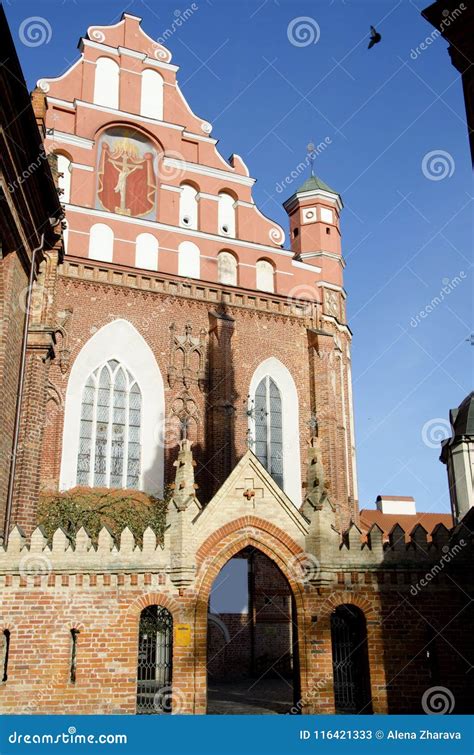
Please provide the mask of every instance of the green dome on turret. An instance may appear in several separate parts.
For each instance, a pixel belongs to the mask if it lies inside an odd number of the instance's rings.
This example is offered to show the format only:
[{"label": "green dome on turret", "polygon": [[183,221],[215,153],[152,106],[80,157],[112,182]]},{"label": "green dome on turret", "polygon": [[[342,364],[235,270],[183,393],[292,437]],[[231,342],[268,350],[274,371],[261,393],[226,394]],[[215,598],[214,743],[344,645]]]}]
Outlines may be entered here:
[{"label": "green dome on turret", "polygon": [[321,190],[329,192],[338,195],[339,193],[330,187],[323,181],[319,177],[312,175],[297,189],[296,193],[299,193],[312,191]]}]

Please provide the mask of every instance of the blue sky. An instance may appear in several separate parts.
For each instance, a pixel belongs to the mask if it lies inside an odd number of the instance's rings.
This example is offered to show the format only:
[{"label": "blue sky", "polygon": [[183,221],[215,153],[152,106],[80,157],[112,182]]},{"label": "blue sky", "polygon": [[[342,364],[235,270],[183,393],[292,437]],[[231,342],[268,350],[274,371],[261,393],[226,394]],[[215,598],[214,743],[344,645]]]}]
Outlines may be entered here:
[{"label": "blue sky", "polygon": [[[180,68],[179,81],[193,111],[212,123],[224,158],[235,152],[241,155],[258,181],[253,195],[262,210],[286,226],[286,215],[280,205],[306,176],[280,193],[276,188],[305,157],[308,141],[327,143],[315,161],[315,172],[341,193],[345,206],[342,223],[349,324],[353,332],[353,380],[361,507],[373,504],[377,494],[414,495],[420,511],[449,511],[445,469],[438,460],[440,436],[446,436],[448,409],[457,405],[472,388],[472,347],[468,340],[472,331],[472,180],[461,82],[449,59],[446,42],[440,37],[417,55],[416,48],[434,31],[419,14],[428,2],[333,0],[328,2],[213,0],[102,2],[63,0],[14,0],[4,3],[26,78],[31,88],[39,77],[60,75],[78,56],[76,44],[89,25],[116,23],[124,9],[143,18],[142,27],[156,39],[187,9],[194,11],[166,42]],[[42,16],[51,29],[50,40],[36,46],[25,45],[19,37],[20,23],[33,16]],[[367,51],[370,23],[382,33],[382,43]]]}]

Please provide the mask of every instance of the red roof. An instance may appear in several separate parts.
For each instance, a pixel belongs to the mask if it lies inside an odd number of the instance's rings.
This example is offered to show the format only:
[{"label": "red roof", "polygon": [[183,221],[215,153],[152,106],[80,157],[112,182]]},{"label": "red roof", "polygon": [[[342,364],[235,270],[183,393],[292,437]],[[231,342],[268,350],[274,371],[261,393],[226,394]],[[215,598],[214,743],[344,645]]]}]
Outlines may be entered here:
[{"label": "red roof", "polygon": [[443,524],[447,529],[451,529],[454,524],[451,514],[419,512],[413,515],[407,514],[385,514],[377,509],[362,509],[360,512],[360,528],[365,535],[375,522],[384,532],[384,539],[388,539],[388,534],[397,523],[405,532],[407,536],[417,524],[421,524],[428,533],[428,540],[430,540],[430,535],[437,524]]}]

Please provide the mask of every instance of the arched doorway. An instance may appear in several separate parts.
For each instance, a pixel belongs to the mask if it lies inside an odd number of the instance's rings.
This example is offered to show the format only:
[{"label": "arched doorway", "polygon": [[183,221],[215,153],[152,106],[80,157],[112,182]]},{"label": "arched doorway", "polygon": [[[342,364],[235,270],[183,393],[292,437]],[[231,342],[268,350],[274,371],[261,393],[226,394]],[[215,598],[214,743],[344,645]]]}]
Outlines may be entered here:
[{"label": "arched doorway", "polygon": [[337,607],[331,615],[331,631],[335,708],[335,712],[347,714],[361,713],[372,714],[366,620],[362,611],[357,607],[351,604],[344,604]]},{"label": "arched doorway", "polygon": [[143,609],[140,615],[137,675],[137,714],[162,714],[171,713],[172,703],[172,669],[173,647],[173,619],[171,613],[161,605],[150,605]]},{"label": "arched doorway", "polygon": [[295,602],[289,583],[275,562],[255,547],[249,545],[231,558],[215,578],[209,600],[207,642],[208,701],[207,712],[213,714],[270,714],[287,713],[300,698],[299,677],[298,637]]}]

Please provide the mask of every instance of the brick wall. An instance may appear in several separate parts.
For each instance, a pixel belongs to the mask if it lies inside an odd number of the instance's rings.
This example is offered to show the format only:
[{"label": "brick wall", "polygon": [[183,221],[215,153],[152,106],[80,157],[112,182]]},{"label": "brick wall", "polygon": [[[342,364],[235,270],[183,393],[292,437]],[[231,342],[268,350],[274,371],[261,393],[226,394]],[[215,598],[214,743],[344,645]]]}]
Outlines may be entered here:
[{"label": "brick wall", "polygon": [[[57,292],[57,309],[74,311],[67,338],[71,352],[70,365],[92,334],[113,319],[124,318],[131,322],[148,343],[157,361],[165,383],[165,400],[168,422],[173,404],[185,391],[182,381],[176,380],[171,388],[167,381],[170,362],[170,324],[175,323],[177,334],[183,334],[189,322],[194,336],[205,330],[205,366],[207,381],[200,389],[195,381],[185,389],[196,404],[198,421],[191,429],[194,442],[193,453],[197,462],[196,473],[199,500],[207,503],[247,449],[247,399],[251,378],[258,365],[267,357],[276,357],[289,369],[297,386],[299,405],[299,431],[301,442],[301,482],[306,478],[305,457],[310,431],[308,426],[315,394],[328,481],[343,522],[347,523],[352,516],[348,500],[348,481],[350,474],[345,454],[338,440],[350,430],[343,422],[342,396],[337,386],[338,372],[327,356],[333,340],[332,335],[326,338],[324,354],[318,343],[308,343],[308,318],[272,313],[273,306],[262,297],[257,297],[263,304],[257,306],[253,296],[242,306],[219,306],[203,285],[192,284],[193,292],[169,296],[144,290],[137,290],[138,286],[101,284],[100,278],[124,280],[126,276],[91,266],[87,269],[70,264],[60,277]],[[49,378],[61,398],[59,405],[48,405],[44,432],[41,483],[49,487],[58,486],[63,426],[63,412],[69,372],[62,369],[58,359],[50,365]],[[165,481],[173,480],[177,439],[171,431],[165,452]],[[94,280],[84,280],[85,273],[93,274]],[[80,280],[71,278],[73,274],[83,276]],[[34,524],[33,518],[28,525],[29,530]]]},{"label": "brick wall", "polygon": [[26,300],[25,292],[28,284],[28,276],[17,254],[10,254],[0,259],[0,300],[2,304],[2,327],[0,341],[0,390],[2,398],[0,405],[0,423],[2,430],[0,434],[0,505],[1,529],[3,530],[13,439],[13,435],[18,388],[21,354],[21,347],[25,313],[24,305]]},{"label": "brick wall", "polygon": [[[0,684],[0,708],[3,713],[134,713],[136,702],[136,675],[139,613],[145,605],[156,603],[167,606],[177,622],[188,621],[192,628],[191,647],[173,647],[173,683],[177,712],[205,713],[206,664],[199,654],[200,643],[206,638],[194,620],[197,596],[193,589],[179,595],[164,584],[157,574],[96,573],[22,578],[16,576],[2,577],[1,629],[10,630],[10,651],[7,682]],[[448,584],[440,584],[436,590],[422,597],[416,607],[425,618],[403,601],[408,598],[407,588],[386,585],[383,594],[375,583],[351,589],[307,590],[303,610],[298,619],[300,650],[307,649],[307,657],[302,659],[302,706],[305,713],[332,713],[334,708],[332,666],[329,620],[334,606],[343,603],[354,603],[362,608],[367,621],[370,673],[374,713],[421,713],[421,699],[425,690],[437,684],[447,687],[455,697],[455,713],[472,713],[472,682],[465,673],[473,654],[467,626],[472,616],[462,609],[464,598]],[[440,629],[439,604],[445,607],[442,623],[450,625],[436,641],[440,676],[436,680],[430,673],[426,658],[426,618],[431,618],[435,627]],[[77,677],[75,685],[69,679],[71,652],[71,628],[79,628],[77,652]],[[234,615],[230,627],[236,629],[240,619]]]}]

